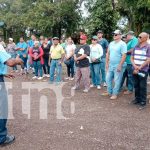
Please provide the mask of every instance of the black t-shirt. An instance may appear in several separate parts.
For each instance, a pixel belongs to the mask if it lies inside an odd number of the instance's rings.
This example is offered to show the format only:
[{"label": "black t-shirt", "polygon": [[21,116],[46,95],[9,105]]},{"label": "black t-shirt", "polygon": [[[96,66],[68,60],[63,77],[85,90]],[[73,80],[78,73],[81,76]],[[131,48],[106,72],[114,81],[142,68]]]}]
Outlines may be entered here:
[{"label": "black t-shirt", "polygon": [[[83,45],[76,49],[75,52],[77,58],[84,54],[87,54],[85,55],[90,56],[90,47],[87,43],[86,45]],[[84,59],[78,61],[78,63],[76,63],[76,66],[80,68],[87,67],[90,65],[89,60],[88,58],[84,58]]]},{"label": "black t-shirt", "polygon": [[51,44],[48,44],[45,48],[43,44],[41,47],[42,48],[44,53],[43,57],[46,58],[50,57],[49,56],[50,48],[51,48]]}]

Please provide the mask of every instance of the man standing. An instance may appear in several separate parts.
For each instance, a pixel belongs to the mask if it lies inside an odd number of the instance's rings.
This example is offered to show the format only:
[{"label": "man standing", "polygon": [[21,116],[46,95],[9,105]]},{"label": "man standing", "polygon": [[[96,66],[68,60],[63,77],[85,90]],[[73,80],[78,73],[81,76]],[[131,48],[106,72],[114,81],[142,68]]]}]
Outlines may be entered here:
[{"label": "man standing", "polygon": [[75,86],[71,88],[74,90],[78,89],[80,84],[81,78],[83,78],[84,88],[86,88],[82,91],[86,93],[89,91],[90,87],[90,70],[89,66],[90,66],[89,60],[90,52],[90,46],[86,43],[87,39],[87,36],[85,35],[81,35],[80,38],[80,42],[81,46],[75,50],[75,54],[74,59],[76,63],[76,69],[75,82]]},{"label": "man standing", "polygon": [[7,93],[4,82],[4,76],[9,78],[13,78],[13,76],[12,75],[8,75],[7,72],[7,66],[14,67],[12,66],[18,65],[22,65],[23,63],[21,59],[20,58],[12,59],[11,58],[11,57],[4,49],[2,45],[0,45],[0,97],[1,95],[0,102],[0,146],[4,146],[12,143],[15,139],[16,138],[12,135],[8,135],[7,133],[7,129],[6,126],[8,114],[8,104]]},{"label": "man standing", "polygon": [[54,37],[53,40],[53,44],[50,49],[50,52],[49,63],[51,59],[50,68],[50,83],[51,85],[54,81],[54,77],[55,71],[56,68],[56,84],[60,84],[61,80],[62,70],[62,64],[64,57],[65,53],[63,48],[59,43],[59,39],[58,37]]},{"label": "man standing", "polygon": [[108,47],[108,41],[104,38],[103,37],[103,32],[104,31],[100,30],[97,32],[98,42],[102,47],[103,49],[103,55],[101,59],[100,68],[101,75],[102,79],[101,77],[102,80],[101,83],[102,81],[101,85],[103,82],[103,86],[107,86],[106,83],[106,72],[105,68],[106,62],[106,55]]},{"label": "man standing", "polygon": [[[110,43],[109,47],[108,48],[108,52],[106,58],[106,68],[107,74],[106,78],[107,88],[107,93],[103,93],[102,95],[108,95],[112,96],[109,98],[113,100],[116,99],[117,99],[118,94],[120,89],[120,85],[122,80],[123,73],[125,68],[125,63],[124,63],[126,58],[127,48],[126,43],[121,40],[122,37],[120,36],[122,35],[120,30],[115,30],[113,34],[113,37],[114,41]],[[114,88],[113,85],[113,79],[114,81]]]},{"label": "man standing", "polygon": [[132,93],[133,91],[133,86],[134,88],[133,81],[133,73],[131,61],[130,58],[131,60],[131,54],[134,48],[138,43],[138,39],[134,36],[134,32],[133,31],[129,31],[126,35],[127,43],[127,55],[126,60],[127,66],[123,75],[123,77],[121,85],[122,87],[123,85],[126,77],[127,79],[127,85],[126,83],[127,87],[127,91],[126,91],[123,93],[127,95]]},{"label": "man standing", "polygon": [[138,104],[140,105],[140,109],[144,108],[146,106],[147,92],[147,82],[148,72],[150,60],[150,44],[147,43],[148,34],[144,32],[142,32],[138,37],[139,44],[135,47],[132,53],[131,60],[133,67],[134,71],[133,72],[134,83],[135,93],[135,100],[132,101],[133,104]]}]

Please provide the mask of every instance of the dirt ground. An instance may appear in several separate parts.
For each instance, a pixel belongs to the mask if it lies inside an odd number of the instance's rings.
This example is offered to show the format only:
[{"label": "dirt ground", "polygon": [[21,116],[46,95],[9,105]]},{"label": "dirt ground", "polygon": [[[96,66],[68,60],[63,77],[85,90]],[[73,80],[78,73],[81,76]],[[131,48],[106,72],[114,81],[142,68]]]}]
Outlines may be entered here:
[{"label": "dirt ground", "polygon": [[[57,114],[57,110],[56,105],[57,103],[56,96],[53,90],[45,89],[44,93],[48,95],[48,119],[39,119],[39,97],[37,91],[33,89],[31,96],[31,119],[28,119],[27,115],[22,113],[22,105],[20,96],[22,91],[20,86],[22,82],[31,82],[28,84],[33,84],[36,88],[40,82],[31,80],[31,75],[25,75],[21,76],[17,76],[13,81],[7,80],[12,82],[14,87],[12,92],[14,96],[13,103],[13,114],[15,119],[8,120],[8,127],[9,133],[13,134],[17,137],[15,143],[11,145],[6,147],[0,148],[2,150],[150,150],[150,109],[149,105],[145,110],[140,110],[135,106],[128,103],[134,98],[133,95],[125,96],[122,93],[117,100],[110,100],[109,97],[104,97],[100,94],[106,89],[99,90],[92,88],[90,92],[86,94],[79,90],[75,92],[75,95],[70,98],[71,90],[70,90],[73,85],[74,81],[68,81],[63,87],[63,96],[67,98],[65,98],[62,104],[62,110],[63,114],[66,119],[58,119]],[[48,79],[45,79],[41,82],[49,86],[53,86],[48,84]],[[71,110],[71,103],[75,106],[74,110]]]}]

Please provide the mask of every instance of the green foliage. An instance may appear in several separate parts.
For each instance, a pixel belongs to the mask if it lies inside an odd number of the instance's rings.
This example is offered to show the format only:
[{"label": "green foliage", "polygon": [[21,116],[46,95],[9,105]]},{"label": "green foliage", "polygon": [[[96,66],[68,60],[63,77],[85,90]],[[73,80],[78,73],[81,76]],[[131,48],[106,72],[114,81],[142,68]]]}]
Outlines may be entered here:
[{"label": "green foliage", "polygon": [[80,21],[80,16],[78,10],[78,0],[61,0],[53,2],[52,0],[0,0],[0,8],[1,6],[0,13],[0,20],[4,21],[7,25],[7,30],[8,30],[10,34],[20,34],[24,32],[27,27],[29,27],[36,30],[45,35],[50,35],[52,36],[57,34],[59,37],[63,28],[67,31],[67,34],[70,34],[74,32],[77,28]]},{"label": "green foliage", "polygon": [[116,11],[114,11],[112,5],[111,0],[97,0],[94,4],[94,5],[89,7],[90,15],[88,19],[88,27],[91,34],[95,33],[98,29],[103,30],[105,34],[109,34],[113,32],[112,31],[116,28],[117,21],[118,19],[118,15]]}]

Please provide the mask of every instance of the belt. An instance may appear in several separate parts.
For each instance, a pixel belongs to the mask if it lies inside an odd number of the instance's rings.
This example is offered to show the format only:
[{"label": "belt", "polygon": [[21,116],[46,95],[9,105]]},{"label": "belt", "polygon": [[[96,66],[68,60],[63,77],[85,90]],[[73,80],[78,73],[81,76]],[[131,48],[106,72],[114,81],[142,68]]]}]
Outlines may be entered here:
[{"label": "belt", "polygon": [[51,59],[54,60],[60,60],[61,58],[57,59]]}]

